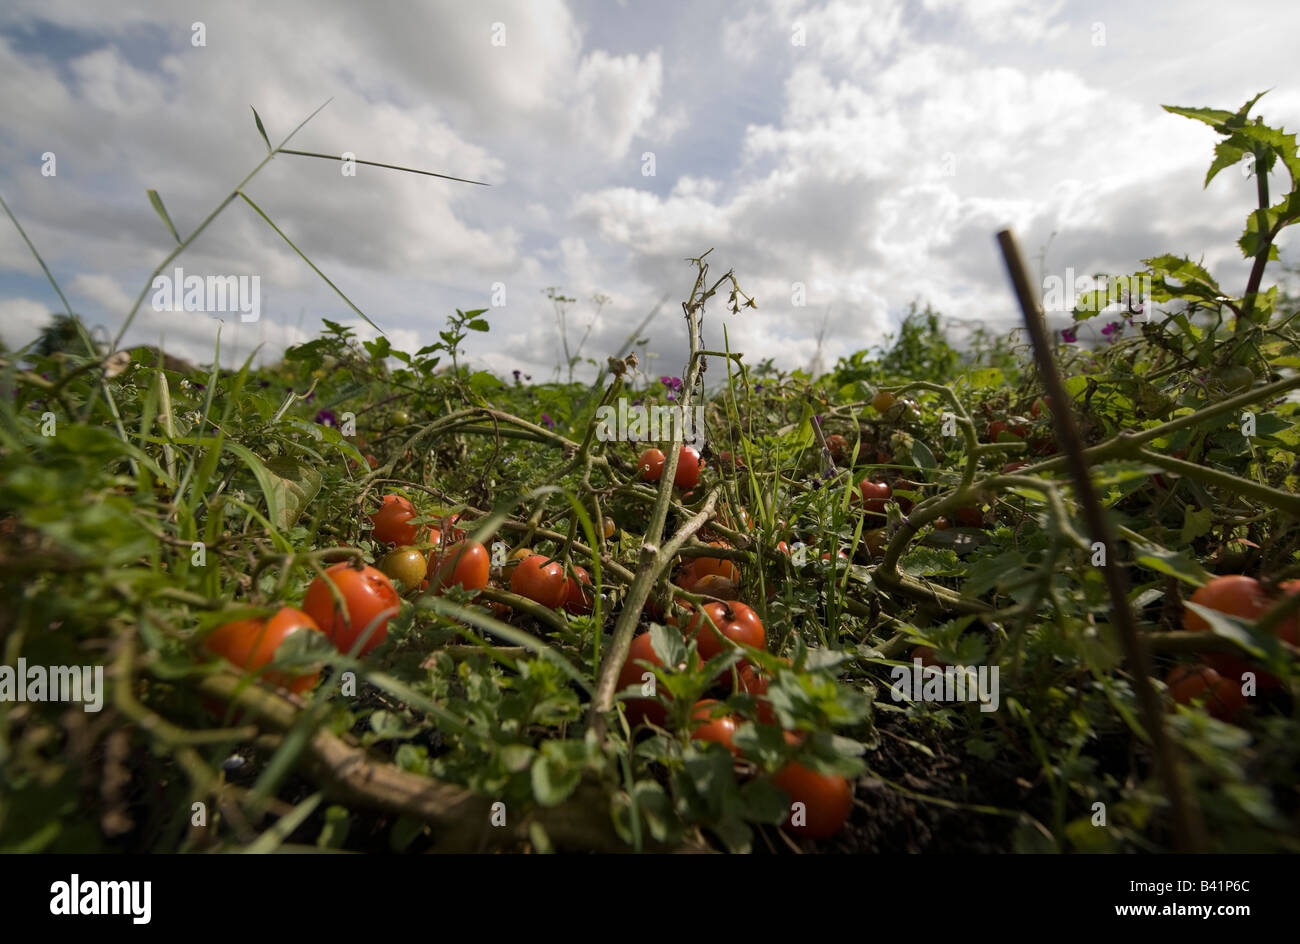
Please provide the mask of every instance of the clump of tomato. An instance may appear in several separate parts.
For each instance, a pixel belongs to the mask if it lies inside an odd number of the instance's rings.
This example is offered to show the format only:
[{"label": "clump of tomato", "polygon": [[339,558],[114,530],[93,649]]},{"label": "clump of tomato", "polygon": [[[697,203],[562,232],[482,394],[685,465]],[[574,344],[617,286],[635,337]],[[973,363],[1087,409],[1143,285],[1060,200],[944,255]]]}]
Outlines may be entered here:
[{"label": "clump of tomato", "polygon": [[[1225,575],[1214,578],[1193,593],[1189,602],[1241,619],[1252,621],[1257,620],[1269,607],[1271,601],[1260,582],[1254,578],[1243,575]],[[1226,678],[1239,682],[1243,673],[1255,670],[1247,660],[1233,653],[1208,653],[1205,660]],[[1209,631],[1208,621],[1190,609],[1186,609],[1183,618],[1184,629],[1191,632]],[[1256,675],[1262,687],[1276,687],[1281,682],[1270,673],[1260,672]]]},{"label": "clump of tomato", "polygon": [[[312,581],[304,597],[303,609],[329,637],[341,652],[348,653],[365,637],[357,654],[364,655],[380,645],[386,637],[388,621],[400,610],[400,597],[386,575],[372,566],[354,567],[349,561],[332,565]],[[331,587],[336,588],[343,601],[341,609],[336,603]]]},{"label": "clump of tomato", "polygon": [[[251,672],[257,672],[272,662],[279,647],[289,636],[302,631],[321,632],[321,628],[311,616],[300,610],[285,606],[268,619],[251,618],[220,625],[203,640],[204,647],[239,668]],[[294,676],[273,670],[261,673],[260,678],[273,685],[300,694],[314,687],[319,677],[318,671]]]}]

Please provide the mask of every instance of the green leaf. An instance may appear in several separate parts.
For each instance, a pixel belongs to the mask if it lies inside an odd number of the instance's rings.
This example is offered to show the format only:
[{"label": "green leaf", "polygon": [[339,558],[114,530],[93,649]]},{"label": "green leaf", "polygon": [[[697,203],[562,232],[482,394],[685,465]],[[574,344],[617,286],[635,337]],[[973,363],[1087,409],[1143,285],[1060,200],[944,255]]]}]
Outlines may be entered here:
[{"label": "green leaf", "polygon": [[179,245],[182,241],[178,233],[166,210],[162,200],[156,190],[149,188],[146,192],[153,207],[163,221],[169,231]]},{"label": "green leaf", "polygon": [[322,484],[322,474],[313,466],[292,457],[280,456],[269,460],[264,464],[269,475],[268,483],[275,496],[275,510],[269,516],[279,529],[286,530],[291,527],[318,493]]},{"label": "green leaf", "polygon": [[269,154],[274,152],[261,119],[255,108],[250,105],[254,115],[256,127],[266,146]]},{"label": "green leaf", "polygon": [[919,468],[928,470],[936,468],[937,462],[931,450],[924,443],[917,439],[913,439],[911,449],[911,457],[914,464]]}]

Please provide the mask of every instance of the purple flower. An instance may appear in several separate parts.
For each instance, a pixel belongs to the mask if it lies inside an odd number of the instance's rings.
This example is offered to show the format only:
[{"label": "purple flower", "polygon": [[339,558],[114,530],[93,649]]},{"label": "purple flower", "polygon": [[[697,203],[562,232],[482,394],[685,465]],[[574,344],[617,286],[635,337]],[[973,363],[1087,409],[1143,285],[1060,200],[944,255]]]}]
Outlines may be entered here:
[{"label": "purple flower", "polygon": [[517,369],[512,371],[513,376],[516,384],[520,383],[521,374],[520,370]]},{"label": "purple flower", "polygon": [[822,423],[822,416],[819,414],[813,416],[813,421],[819,428]]},{"label": "purple flower", "polygon": [[761,383],[757,383],[755,386],[755,391],[761,393],[765,386]]},{"label": "purple flower", "polygon": [[314,421],[318,424],[330,427],[336,426],[336,419],[335,415],[331,410],[323,409],[316,414]]},{"label": "purple flower", "polygon": [[1121,322],[1110,322],[1101,329],[1102,335],[1111,341],[1117,340],[1119,335],[1122,331],[1123,325]]},{"label": "purple flower", "polygon": [[1061,333],[1062,340],[1068,344],[1076,343],[1077,339],[1077,329],[1072,327],[1063,329]]},{"label": "purple flower", "polygon": [[545,413],[543,413],[541,419],[541,423],[549,429],[553,429],[555,425],[553,420]]},{"label": "purple flower", "polygon": [[680,390],[682,386],[682,379],[675,377],[663,376],[659,378],[661,383],[667,388],[667,401],[674,402],[677,398],[677,394]]}]

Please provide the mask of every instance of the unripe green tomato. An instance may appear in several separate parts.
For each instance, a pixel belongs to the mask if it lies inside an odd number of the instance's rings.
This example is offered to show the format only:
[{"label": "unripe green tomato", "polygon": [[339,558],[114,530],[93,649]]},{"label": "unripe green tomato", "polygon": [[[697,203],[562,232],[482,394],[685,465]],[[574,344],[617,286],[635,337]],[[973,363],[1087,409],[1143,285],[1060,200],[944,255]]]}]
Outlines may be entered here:
[{"label": "unripe green tomato", "polygon": [[380,568],[389,579],[399,580],[407,588],[418,587],[427,575],[428,563],[424,554],[417,548],[408,546],[395,549],[385,556],[380,563]]},{"label": "unripe green tomato", "polygon": [[398,410],[393,412],[391,419],[394,426],[405,426],[411,424],[411,418],[409,413],[405,410]]}]

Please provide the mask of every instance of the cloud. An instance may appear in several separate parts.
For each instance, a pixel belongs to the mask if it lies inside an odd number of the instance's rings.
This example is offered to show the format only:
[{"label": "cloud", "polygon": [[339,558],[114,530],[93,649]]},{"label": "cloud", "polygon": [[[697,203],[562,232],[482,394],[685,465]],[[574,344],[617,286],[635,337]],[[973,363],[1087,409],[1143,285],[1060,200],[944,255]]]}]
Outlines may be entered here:
[{"label": "cloud", "polygon": [[[1215,137],[1206,127],[1161,112],[1161,102],[1235,106],[1263,85],[1278,86],[1259,107],[1276,124],[1300,121],[1300,90],[1286,87],[1287,43],[1300,14],[1247,2],[1229,12],[1206,6],[1178,19],[1179,48],[1214,50],[1214,70],[1197,56],[1151,53],[1175,5],[1104,4],[1097,12],[1020,0],[928,0],[924,3],[787,0],[706,8],[665,2],[653,12],[549,0],[466,4],[176,3],[11,0],[0,12],[0,95],[8,105],[0,140],[0,189],[87,320],[116,328],[154,268],[176,245],[144,196],[156,188],[182,235],[189,235],[266,154],[247,106],[256,105],[274,142],[330,97],[334,99],[290,145],[487,181],[487,188],[364,166],[348,177],[337,162],[279,154],[241,188],[293,244],[237,197],[179,259],[187,272],[260,276],[265,314],[258,325],[224,324],[221,347],[234,360],[262,344],[265,358],[317,331],[321,317],[363,324],[298,254],[299,249],[400,345],[430,343],[451,310],[488,307],[499,284],[508,303],[487,313],[493,332],[466,340],[474,362],[549,377],[561,354],[554,314],[542,290],[555,285],[574,298],[572,325],[585,332],[597,292],[608,294],[583,353],[604,361],[667,292],[670,301],[646,330],[664,373],[679,373],[686,346],[679,305],[694,277],[685,259],[711,248],[714,277],[731,268],[760,307],[735,318],[713,306],[705,331],[758,359],[798,368],[813,358],[825,316],[824,361],[881,342],[914,297],[928,298],[952,317],[1005,326],[1016,318],[992,234],[1007,224],[1050,272],[1136,269],[1142,257],[1170,251],[1202,256],[1233,286],[1244,268],[1233,244],[1252,202],[1251,181],[1231,173],[1200,189]],[[0,290],[7,333],[45,322],[34,314],[41,272],[16,234],[0,225]],[[139,312],[127,340],[167,342],[198,362],[212,357],[217,320],[147,311]],[[58,176],[40,175],[41,154],[57,154]],[[193,22],[205,23],[206,46],[191,44]],[[655,176],[642,176],[644,152],[655,154]]]}]

